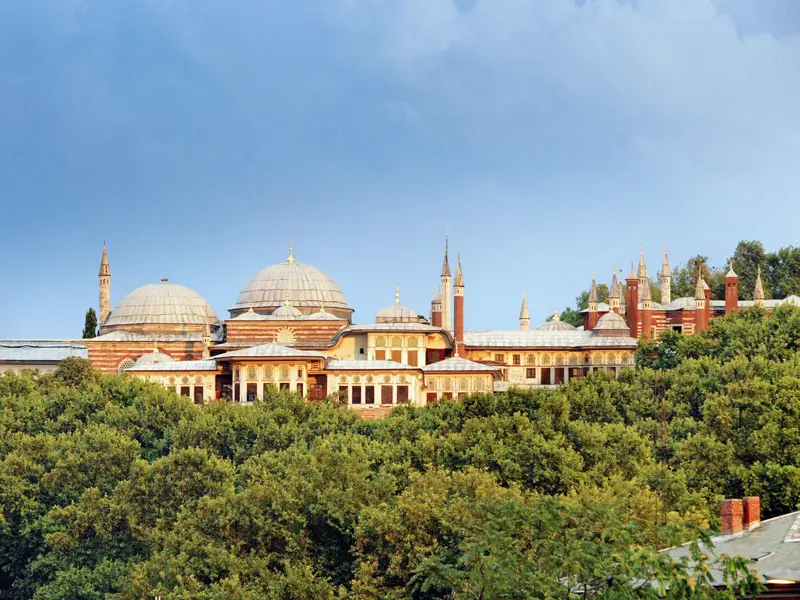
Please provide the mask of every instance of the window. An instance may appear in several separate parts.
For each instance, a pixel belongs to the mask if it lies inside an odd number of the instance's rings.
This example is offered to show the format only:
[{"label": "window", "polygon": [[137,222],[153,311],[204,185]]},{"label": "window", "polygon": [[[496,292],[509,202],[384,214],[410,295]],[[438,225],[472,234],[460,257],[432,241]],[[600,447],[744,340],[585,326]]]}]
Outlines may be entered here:
[{"label": "window", "polygon": [[339,389],[339,393],[345,395],[343,396],[349,400],[349,386],[345,385],[340,385],[338,389]]},{"label": "window", "polygon": [[501,362],[501,363],[505,362],[505,355],[501,353],[498,353],[494,355],[494,358],[495,362]]},{"label": "window", "polygon": [[282,367],[280,373],[280,378],[284,380],[288,380],[289,378],[289,371],[288,367]]},{"label": "window", "polygon": [[531,366],[535,366],[536,362],[534,354],[528,354],[526,358],[526,361],[527,365]]},{"label": "window", "polygon": [[462,378],[458,380],[459,391],[464,392],[468,390],[468,383],[466,378]]},{"label": "window", "polygon": [[380,348],[386,346],[386,340],[384,336],[378,336],[375,342],[375,346]]},{"label": "window", "polygon": [[402,338],[399,336],[394,336],[391,341],[392,343],[392,348],[402,348]]},{"label": "window", "polygon": [[445,378],[444,383],[444,388],[442,388],[446,391],[452,391],[452,380],[449,378]]},{"label": "window", "polygon": [[385,360],[386,354],[385,350],[376,350],[375,353],[375,360]]},{"label": "window", "polygon": [[374,386],[370,385],[365,386],[365,404],[375,404],[375,391]]},{"label": "window", "polygon": [[120,362],[118,369],[118,373],[122,374],[127,369],[134,366],[135,363],[136,362],[129,358],[127,358]]},{"label": "window", "polygon": [[408,353],[408,364],[411,366],[418,366],[418,352],[415,350],[409,350]]},{"label": "window", "polygon": [[391,353],[391,360],[395,362],[402,362],[402,350],[392,350]]},{"label": "window", "polygon": [[264,370],[264,379],[268,380],[272,380],[273,378],[273,368],[271,367],[265,367]]},{"label": "window", "polygon": [[302,379],[303,377],[303,373],[302,369],[298,369],[297,372],[297,377],[298,379]]},{"label": "window", "polygon": [[270,394],[269,388],[271,384],[267,383],[264,383],[262,387],[262,397],[266,397]]},{"label": "window", "polygon": [[295,336],[292,330],[288,328],[283,328],[277,332],[276,339],[277,344],[287,344],[295,342]]},{"label": "window", "polygon": [[479,378],[475,380],[475,382],[474,386],[476,391],[481,392],[484,390],[484,382],[482,378]]},{"label": "window", "polygon": [[415,337],[410,337],[407,344],[409,348],[417,348],[418,346],[418,339]]},{"label": "window", "polygon": [[298,382],[296,385],[296,389],[298,393],[302,396],[304,395],[304,385],[302,382]]},{"label": "window", "polygon": [[527,369],[526,370],[526,378],[529,379],[536,379],[536,369],[534,368],[529,368]]},{"label": "window", "polygon": [[542,359],[542,365],[548,367],[550,366],[551,362],[551,358],[549,354],[545,354]]},{"label": "window", "polygon": [[240,385],[239,383],[235,383],[233,387],[234,387],[234,401],[239,403],[240,399]]},{"label": "window", "polygon": [[257,396],[257,383],[247,383],[247,401],[252,402],[256,400]]},{"label": "window", "polygon": [[352,404],[362,404],[362,390],[361,386],[354,386],[352,389],[352,395],[351,400]]},{"label": "window", "polygon": [[519,354],[513,354],[512,357],[513,365],[518,367],[521,363],[521,355]]},{"label": "window", "polygon": [[204,396],[204,390],[202,386],[194,386],[194,400],[195,404],[203,404]]},{"label": "window", "polygon": [[391,385],[385,385],[381,387],[381,405],[392,405],[393,401],[393,389]]},{"label": "window", "polygon": [[397,386],[397,404],[407,404],[409,400],[409,390],[408,386]]},{"label": "window", "polygon": [[282,391],[289,391],[290,389],[290,384],[287,382],[281,382],[279,385],[279,389]]},{"label": "window", "polygon": [[191,397],[191,388],[188,386],[182,386],[180,389],[180,395],[183,396],[187,397]]},{"label": "window", "polygon": [[256,369],[252,367],[249,367],[247,371],[247,378],[250,380],[255,380],[256,378]]},{"label": "window", "polygon": [[429,390],[434,391],[437,389],[437,381],[434,379],[433,379],[428,382],[428,386]]}]

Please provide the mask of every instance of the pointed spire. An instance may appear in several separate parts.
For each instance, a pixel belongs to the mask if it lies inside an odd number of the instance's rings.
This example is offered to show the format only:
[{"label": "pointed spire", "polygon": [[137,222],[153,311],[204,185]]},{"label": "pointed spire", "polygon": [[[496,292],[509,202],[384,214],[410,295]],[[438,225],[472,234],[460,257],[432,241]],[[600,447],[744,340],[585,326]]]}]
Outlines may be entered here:
[{"label": "pointed spire", "polygon": [[668,248],[665,244],[664,251],[664,258],[661,270],[661,277],[671,277],[671,270],[668,255]]},{"label": "pointed spire", "polygon": [[637,273],[637,276],[640,280],[648,278],[647,270],[643,253],[643,246],[640,246],[640,255]]},{"label": "pointed spire", "polygon": [[645,284],[639,288],[639,300],[642,302],[648,302],[652,301],[652,296],[650,288],[649,282],[645,282]]},{"label": "pointed spire", "polygon": [[396,300],[396,304],[400,304],[400,295],[399,284],[396,284],[396,291],[395,296]]},{"label": "pointed spire", "polygon": [[457,266],[456,273],[454,281],[454,287],[464,287],[463,273],[460,261],[460,251],[457,258]]},{"label": "pointed spire", "polygon": [[630,272],[628,276],[628,279],[637,279],[636,273],[634,267],[634,262],[632,259],[631,263],[631,267]]},{"label": "pointed spire", "polygon": [[700,267],[698,267],[698,276],[695,289],[695,300],[701,300],[705,301],[705,283],[702,275],[702,271]]},{"label": "pointed spire", "polygon": [[595,273],[593,270],[592,275],[592,280],[588,300],[589,304],[596,304],[598,301],[598,295],[596,283],[595,278]]},{"label": "pointed spire", "polygon": [[524,290],[523,295],[522,303],[520,313],[520,320],[525,319],[529,319],[529,313],[526,295],[526,290]]},{"label": "pointed spire", "polygon": [[289,255],[286,262],[290,264],[294,263],[295,261],[294,257],[293,256],[293,243],[294,242],[290,241],[289,251]]},{"label": "pointed spire", "polygon": [[443,264],[441,276],[444,277],[446,276],[450,278],[451,274],[448,257],[449,242],[447,234],[446,239]]},{"label": "pointed spire", "polygon": [[616,272],[618,271],[615,264],[612,271],[611,285],[609,292],[609,299],[619,299],[620,293],[619,285]]},{"label": "pointed spire", "polygon": [[725,278],[738,278],[738,276],[735,272],[733,268],[732,258],[729,262],[729,270],[726,274]]},{"label": "pointed spire", "polygon": [[432,303],[435,303],[437,295],[437,289],[435,286],[433,289],[432,299]]},{"label": "pointed spire", "polygon": [[754,295],[754,299],[757,304],[762,304],[765,298],[761,273],[760,264],[757,270],[757,276],[755,286]]},{"label": "pointed spire", "polygon": [[101,259],[101,263],[99,271],[99,277],[107,277],[111,275],[107,252],[106,242],[104,240],[103,245],[103,250]]}]

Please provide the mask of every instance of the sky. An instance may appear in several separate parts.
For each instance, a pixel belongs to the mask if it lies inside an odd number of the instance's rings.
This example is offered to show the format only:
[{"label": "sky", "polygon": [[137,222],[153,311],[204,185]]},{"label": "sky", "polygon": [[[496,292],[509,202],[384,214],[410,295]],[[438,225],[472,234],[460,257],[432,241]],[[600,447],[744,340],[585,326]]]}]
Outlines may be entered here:
[{"label": "sky", "polygon": [[440,274],[445,233],[449,233],[451,259],[460,251],[465,279],[466,329],[517,329],[522,290],[526,290],[533,324],[572,303],[596,270],[599,283],[609,280],[614,266],[627,270],[642,244],[652,274],[657,271],[665,243],[674,266],[699,253],[722,266],[740,239],[759,239],[768,250],[798,244],[800,197],[800,2],[789,0],[243,0],[228,2],[206,0],[0,0],[0,200],[2,204],[0,338],[79,338],[85,310],[98,304],[97,276],[103,241],[107,241],[112,273],[112,306],[136,287],[165,277],[196,290],[224,317],[246,282],[260,269],[286,259],[291,240],[296,258],[322,269],[340,285],[359,322],[372,322],[378,309],[391,304],[398,283],[404,304],[426,315]]}]

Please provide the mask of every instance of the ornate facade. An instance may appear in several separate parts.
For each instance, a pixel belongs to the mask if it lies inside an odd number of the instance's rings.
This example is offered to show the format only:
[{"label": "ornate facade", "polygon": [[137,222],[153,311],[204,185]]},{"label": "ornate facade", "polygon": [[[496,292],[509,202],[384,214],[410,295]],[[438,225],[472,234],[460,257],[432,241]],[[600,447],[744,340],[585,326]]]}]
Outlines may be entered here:
[{"label": "ornate facade", "polygon": [[335,281],[317,268],[295,260],[291,247],[288,260],[263,269],[244,285],[227,318],[220,319],[199,293],[166,280],[132,290],[109,311],[111,273],[105,245],[99,273],[101,320],[99,337],[86,341],[89,359],[104,372],[123,371],[158,382],[201,403],[221,398],[243,403],[261,398],[271,386],[299,393],[313,401],[337,392],[354,408],[377,415],[399,404],[422,405],[439,397],[453,398],[466,393],[505,390],[511,385],[526,387],[561,384],[598,368],[614,373],[632,365],[636,344],[624,319],[616,314],[598,317],[592,328],[580,329],[555,319],[531,331],[526,299],[520,315],[520,331],[470,331],[465,329],[468,296],[460,255],[452,278],[446,243],[438,293],[434,294],[429,319],[402,304],[398,287],[393,304],[379,311],[372,323],[354,324],[353,310]]}]

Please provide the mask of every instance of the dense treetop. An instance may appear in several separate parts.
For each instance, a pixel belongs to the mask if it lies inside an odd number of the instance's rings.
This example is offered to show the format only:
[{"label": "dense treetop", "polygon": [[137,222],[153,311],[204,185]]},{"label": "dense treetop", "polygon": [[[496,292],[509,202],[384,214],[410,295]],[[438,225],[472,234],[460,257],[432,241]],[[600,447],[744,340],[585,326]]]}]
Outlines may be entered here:
[{"label": "dense treetop", "polygon": [[769,316],[756,307],[713,321],[708,331],[696,336],[667,335],[660,344],[641,342],[637,367],[614,379],[601,372],[557,389],[477,395],[424,408],[400,407],[384,420],[366,421],[331,400],[317,405],[275,391],[262,402],[241,406],[220,403],[200,408],[158,385],[120,376],[101,376],[80,359],[67,359],[55,375],[0,376],[0,598],[14,599],[255,598],[501,598],[566,597],[568,591],[605,598],[709,597],[712,593],[702,565],[674,564],[656,549],[704,535],[694,527],[716,529],[721,498],[760,495],[765,518],[795,510],[800,496],[800,309],[784,305]]}]

